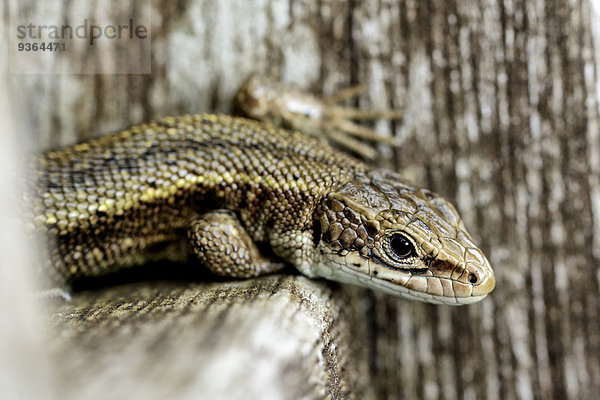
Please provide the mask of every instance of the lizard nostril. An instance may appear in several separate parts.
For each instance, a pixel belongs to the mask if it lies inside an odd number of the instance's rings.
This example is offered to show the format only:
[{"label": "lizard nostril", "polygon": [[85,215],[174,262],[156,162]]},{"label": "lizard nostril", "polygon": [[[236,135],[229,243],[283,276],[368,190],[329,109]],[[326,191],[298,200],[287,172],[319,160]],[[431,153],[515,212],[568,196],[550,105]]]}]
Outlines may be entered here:
[{"label": "lizard nostril", "polygon": [[473,273],[469,273],[468,277],[468,281],[472,284],[475,284],[478,280],[477,276]]}]

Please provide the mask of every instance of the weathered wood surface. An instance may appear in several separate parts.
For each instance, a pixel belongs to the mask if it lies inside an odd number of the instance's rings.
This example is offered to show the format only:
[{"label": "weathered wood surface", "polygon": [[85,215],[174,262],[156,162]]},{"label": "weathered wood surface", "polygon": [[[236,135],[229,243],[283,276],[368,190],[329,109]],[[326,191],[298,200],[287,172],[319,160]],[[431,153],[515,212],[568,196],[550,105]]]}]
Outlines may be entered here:
[{"label": "weathered wood surface", "polygon": [[326,286],[303,277],[285,276],[272,276],[254,280],[230,283],[178,284],[173,283],[133,284],[77,295],[73,302],[50,314],[48,325],[55,327],[59,335],[49,341],[52,352],[60,357],[58,376],[62,384],[58,389],[59,398],[69,397],[75,393],[84,398],[93,398],[101,393],[111,398],[175,399],[255,399],[346,398],[351,390],[356,398],[368,397],[365,379],[360,377],[354,360],[360,360],[348,346],[350,333],[349,316],[341,296],[333,294]]},{"label": "weathered wood surface", "polygon": [[[234,92],[250,73],[268,73],[321,94],[361,81],[369,86],[359,105],[403,109],[406,117],[402,124],[379,123],[376,128],[400,136],[403,146],[393,151],[382,147],[381,165],[400,170],[409,178],[454,200],[472,233],[489,257],[497,272],[497,288],[490,298],[472,307],[452,308],[418,304],[356,289],[324,295],[336,310],[342,306],[353,335],[335,344],[367,351],[351,353],[354,359],[337,383],[315,397],[344,397],[345,388],[369,388],[361,395],[385,398],[594,399],[600,391],[600,69],[600,25],[597,8],[591,1],[533,0],[458,2],[409,0],[396,2],[378,1],[264,2],[190,0],[154,3],[152,39],[152,75],[11,76],[15,106],[24,112],[20,125],[25,136],[42,149],[94,136],[154,117],[191,112],[228,112]],[[66,329],[64,348],[76,353],[91,343],[93,319],[55,318],[53,325]],[[116,356],[106,367],[81,365],[82,377],[94,370],[97,382],[108,382],[124,362]],[[109,289],[106,293],[81,297],[71,308],[76,309],[89,300],[92,310],[115,301],[102,296],[116,296],[122,289]],[[232,324],[231,337],[213,338],[216,349],[241,336],[234,329],[234,314],[223,317]],[[180,321],[163,310],[156,324],[172,320],[189,330],[188,320]],[[231,378],[252,366],[223,364]],[[146,318],[135,314],[135,299],[131,298],[131,315],[118,330],[126,331],[128,322]],[[330,290],[303,280],[298,290]],[[265,299],[252,300],[269,310],[282,306]],[[72,2],[59,2],[55,13],[65,13]],[[344,375],[360,371],[363,381],[357,383]],[[111,314],[106,314],[98,329],[109,329]],[[263,390],[276,390],[278,382],[264,381]],[[149,361],[160,348],[159,342],[147,350]],[[241,311],[246,300],[229,299]],[[32,2],[32,15],[40,11],[39,2]],[[139,291],[153,294],[150,283]],[[157,298],[175,298],[169,290]],[[207,324],[215,318],[207,311]],[[326,367],[318,376],[329,376]]]}]

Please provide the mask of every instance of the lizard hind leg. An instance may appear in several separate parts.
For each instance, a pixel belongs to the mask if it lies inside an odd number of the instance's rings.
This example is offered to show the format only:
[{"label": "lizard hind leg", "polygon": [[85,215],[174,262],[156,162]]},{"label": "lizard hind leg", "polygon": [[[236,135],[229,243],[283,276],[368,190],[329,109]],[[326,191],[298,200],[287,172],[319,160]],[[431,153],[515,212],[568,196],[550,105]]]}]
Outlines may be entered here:
[{"label": "lizard hind leg", "polygon": [[223,277],[236,278],[250,278],[278,271],[285,266],[281,263],[276,263],[261,254],[258,248],[235,215],[227,210],[218,210],[203,215],[192,223],[189,236],[192,247],[199,260],[212,272]]}]

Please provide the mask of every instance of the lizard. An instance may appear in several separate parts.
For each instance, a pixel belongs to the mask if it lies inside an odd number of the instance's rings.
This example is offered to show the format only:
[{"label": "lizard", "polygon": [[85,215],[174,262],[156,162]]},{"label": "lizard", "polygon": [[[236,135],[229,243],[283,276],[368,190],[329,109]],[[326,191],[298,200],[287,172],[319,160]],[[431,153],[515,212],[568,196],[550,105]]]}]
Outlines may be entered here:
[{"label": "lizard", "polygon": [[485,256],[472,239],[452,203],[431,191],[404,181],[398,173],[373,167],[319,140],[296,131],[279,128],[270,123],[223,115],[201,114],[170,117],[130,127],[122,131],[39,155],[34,162],[32,205],[34,226],[45,238],[46,261],[39,268],[58,284],[72,282],[81,277],[92,277],[158,259],[182,261],[192,257],[215,274],[229,278],[249,278],[276,272],[289,263],[306,276],[353,284],[420,301],[457,305],[477,302],[487,296],[495,287],[494,272]]}]

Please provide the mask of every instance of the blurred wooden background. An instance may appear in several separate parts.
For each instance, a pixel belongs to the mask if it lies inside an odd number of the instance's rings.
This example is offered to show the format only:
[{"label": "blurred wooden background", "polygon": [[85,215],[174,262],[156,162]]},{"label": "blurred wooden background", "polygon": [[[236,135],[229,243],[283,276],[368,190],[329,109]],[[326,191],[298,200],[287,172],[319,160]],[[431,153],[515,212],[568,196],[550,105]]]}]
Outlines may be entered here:
[{"label": "blurred wooden background", "polygon": [[[600,390],[600,6],[590,0],[392,1],[236,1],[184,0],[152,3],[152,75],[9,75],[22,140],[41,150],[75,142],[150,119],[180,113],[229,112],[234,93],[251,73],[268,74],[324,95],[358,82],[369,85],[357,104],[364,107],[404,109],[403,123],[378,122],[376,129],[402,138],[401,149],[381,148],[380,165],[401,171],[407,178],[446,196],[456,204],[470,232],[487,254],[497,274],[496,292],[478,305],[454,308],[416,303],[353,288],[283,276],[242,283],[143,283],[82,293],[72,304],[49,309],[45,323],[60,332],[50,339],[53,353],[59,355],[57,378],[60,396],[86,397],[126,393],[134,397],[187,397],[244,393],[249,398],[595,399]],[[31,16],[68,13],[74,2],[31,2]],[[205,345],[178,338],[169,327],[180,328],[184,339],[196,328]],[[89,4],[89,14],[108,12],[120,2]],[[229,358],[213,349],[233,348],[243,356]],[[266,323],[260,347],[250,338]],[[129,345],[138,347],[135,356],[119,357]],[[150,341],[135,345],[138,328]],[[109,63],[116,56],[107,52],[99,62]],[[305,318],[288,315],[291,309],[306,313]],[[2,16],[6,23],[11,12],[4,3]],[[262,307],[265,313],[247,314],[255,307]],[[139,304],[151,312],[139,317]],[[261,364],[272,372],[258,374]],[[280,318],[291,323],[278,326]]]}]

